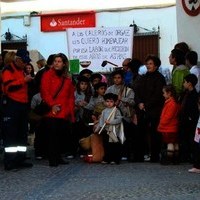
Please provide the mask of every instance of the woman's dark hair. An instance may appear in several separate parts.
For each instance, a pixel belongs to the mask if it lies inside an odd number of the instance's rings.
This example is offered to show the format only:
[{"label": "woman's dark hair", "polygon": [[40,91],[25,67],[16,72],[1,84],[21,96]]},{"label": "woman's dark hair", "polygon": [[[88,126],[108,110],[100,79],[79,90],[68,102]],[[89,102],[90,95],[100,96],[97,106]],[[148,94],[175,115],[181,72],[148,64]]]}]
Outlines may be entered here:
[{"label": "woman's dark hair", "polygon": [[60,57],[62,59],[63,63],[67,64],[68,63],[68,59],[66,55],[62,53],[57,53],[59,54],[55,54],[53,60],[54,62],[55,58]]},{"label": "woman's dark hair", "polygon": [[158,71],[159,66],[160,68],[161,62],[160,58],[154,55],[148,55],[145,60],[145,62],[149,62],[147,61],[151,60],[155,63],[154,64],[157,68]]},{"label": "woman's dark hair", "polygon": [[62,53],[57,53],[59,54],[55,54],[53,58],[53,62],[54,62],[56,58],[61,58],[64,64],[63,70],[60,70],[63,71],[64,74],[68,75],[69,69],[69,63],[68,59],[66,55]]},{"label": "woman's dark hair", "polygon": [[[27,65],[31,66],[32,71],[31,72],[30,74],[32,78],[33,77],[35,76],[34,69],[33,65],[30,63],[29,62],[26,66],[29,66]],[[26,74],[26,67],[25,66],[24,70]]]},{"label": "woman's dark hair", "polygon": [[173,85],[171,84],[167,84],[169,85],[165,85],[163,88],[163,91],[164,89],[167,93],[170,92],[172,97],[177,101],[177,94],[175,89]]},{"label": "woman's dark hair", "polygon": [[51,54],[51,56],[50,54],[47,60],[47,65],[50,66],[53,64],[55,54]]}]

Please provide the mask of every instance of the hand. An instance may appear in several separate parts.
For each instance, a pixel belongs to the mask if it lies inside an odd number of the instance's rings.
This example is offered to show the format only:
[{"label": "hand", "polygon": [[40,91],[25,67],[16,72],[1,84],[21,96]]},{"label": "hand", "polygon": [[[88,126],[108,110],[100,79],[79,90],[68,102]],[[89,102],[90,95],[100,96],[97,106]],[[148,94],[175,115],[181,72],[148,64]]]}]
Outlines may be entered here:
[{"label": "hand", "polygon": [[79,104],[82,108],[84,106],[87,105],[87,101],[86,103],[83,99],[83,101],[80,101]]},{"label": "hand", "polygon": [[110,121],[108,120],[106,120],[105,123],[106,125],[110,125]]},{"label": "hand", "polygon": [[54,105],[52,108],[52,114],[55,115],[61,110],[61,104],[56,104],[58,105]]},{"label": "hand", "polygon": [[24,81],[27,82],[31,82],[33,79],[34,78],[30,76],[32,75],[27,75],[24,77]]},{"label": "hand", "polygon": [[91,116],[91,117],[94,123],[95,122],[97,121],[97,117],[94,115]]},{"label": "hand", "polygon": [[117,107],[119,105],[121,101],[118,99],[115,104]]}]

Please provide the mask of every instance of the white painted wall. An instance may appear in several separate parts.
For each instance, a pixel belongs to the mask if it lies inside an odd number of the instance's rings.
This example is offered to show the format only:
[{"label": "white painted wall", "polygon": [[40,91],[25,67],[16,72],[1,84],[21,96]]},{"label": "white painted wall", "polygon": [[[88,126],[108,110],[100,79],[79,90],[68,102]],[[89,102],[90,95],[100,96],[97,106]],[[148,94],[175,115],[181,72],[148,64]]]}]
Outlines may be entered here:
[{"label": "white painted wall", "polygon": [[200,60],[200,14],[196,16],[190,16],[185,13],[181,4],[181,2],[180,0],[176,0],[177,8],[177,28],[178,38],[178,42],[182,42],[183,41],[187,43],[190,47],[193,50],[197,52],[199,57],[199,62]]},{"label": "white painted wall", "polygon": [[[169,54],[175,43],[177,43],[176,13],[176,6],[171,7],[155,9],[137,9],[128,11],[114,12],[103,12],[97,13],[96,17],[97,21],[96,26],[99,27],[103,26],[106,27],[114,27],[129,26],[134,20],[137,25],[151,30],[155,27],[157,29],[160,25],[160,37],[161,35],[160,44],[160,57],[163,65],[169,65],[168,58]],[[47,59],[49,54],[61,52],[68,54],[66,32],[40,32],[40,17],[31,17],[31,26],[23,26],[23,18],[2,19],[2,27],[1,34],[5,33],[9,27],[10,32],[16,35],[21,37],[26,34],[28,38],[28,50],[37,50]]]}]

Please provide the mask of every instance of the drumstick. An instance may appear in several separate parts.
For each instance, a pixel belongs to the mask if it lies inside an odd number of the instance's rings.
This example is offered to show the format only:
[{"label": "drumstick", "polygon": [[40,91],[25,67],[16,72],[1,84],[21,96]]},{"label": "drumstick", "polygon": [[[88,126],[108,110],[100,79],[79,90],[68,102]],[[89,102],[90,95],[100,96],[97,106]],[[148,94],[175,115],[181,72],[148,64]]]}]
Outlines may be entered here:
[{"label": "drumstick", "polygon": [[[106,121],[110,119],[112,115],[115,111],[116,109],[116,105],[110,113]],[[106,124],[107,123],[104,123],[100,130],[98,134],[102,134],[101,133],[103,130]]]}]

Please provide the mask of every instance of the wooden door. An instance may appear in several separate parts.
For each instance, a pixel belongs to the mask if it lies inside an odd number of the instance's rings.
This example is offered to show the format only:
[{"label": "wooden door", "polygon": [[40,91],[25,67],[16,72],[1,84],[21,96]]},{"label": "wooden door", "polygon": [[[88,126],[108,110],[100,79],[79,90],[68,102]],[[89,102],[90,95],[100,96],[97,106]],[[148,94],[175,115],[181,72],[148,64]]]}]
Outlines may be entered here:
[{"label": "wooden door", "polygon": [[132,53],[133,58],[135,58],[140,59],[144,64],[144,61],[147,55],[149,54],[153,54],[157,56],[159,56],[159,34],[157,33],[150,33],[152,34],[147,33],[143,33],[141,34],[137,34],[134,36],[133,49],[133,55]]}]

